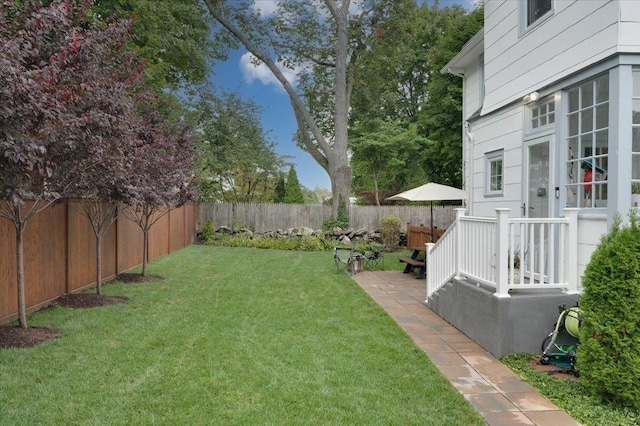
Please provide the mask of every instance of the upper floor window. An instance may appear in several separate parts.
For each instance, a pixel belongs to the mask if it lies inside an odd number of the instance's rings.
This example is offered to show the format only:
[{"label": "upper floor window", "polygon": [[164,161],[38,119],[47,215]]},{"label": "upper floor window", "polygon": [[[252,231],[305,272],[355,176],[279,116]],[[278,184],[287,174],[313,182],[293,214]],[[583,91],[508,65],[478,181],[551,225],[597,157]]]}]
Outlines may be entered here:
[{"label": "upper floor window", "polygon": [[552,10],[552,0],[526,0],[526,26],[529,27]]},{"label": "upper floor window", "polygon": [[607,173],[608,165],[609,103],[609,82],[608,73],[592,80],[583,83],[567,91],[568,104],[567,125],[567,159],[566,163],[567,171],[567,207],[601,208],[607,206],[608,192]]}]

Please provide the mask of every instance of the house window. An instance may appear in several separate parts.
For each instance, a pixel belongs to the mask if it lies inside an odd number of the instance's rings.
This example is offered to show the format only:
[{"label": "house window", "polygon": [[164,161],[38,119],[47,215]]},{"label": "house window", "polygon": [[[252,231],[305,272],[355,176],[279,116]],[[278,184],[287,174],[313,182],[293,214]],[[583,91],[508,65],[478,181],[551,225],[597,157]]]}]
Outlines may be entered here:
[{"label": "house window", "polygon": [[608,195],[607,177],[608,161],[609,105],[609,80],[608,75],[604,75],[567,90],[568,107],[567,122],[567,158],[566,162],[567,176],[567,207],[600,208],[606,207]]},{"label": "house window", "polygon": [[526,0],[526,22],[527,28],[533,24],[552,10],[552,0]]},{"label": "house window", "polygon": [[555,123],[555,104],[553,98],[544,101],[537,105],[530,107],[530,129],[535,130]]},{"label": "house window", "polygon": [[486,179],[485,196],[497,196],[503,194],[504,157],[504,150],[500,150],[485,154],[486,162]]},{"label": "house window", "polygon": [[640,207],[640,69],[634,69],[632,74],[633,78],[632,103],[632,150],[631,154],[632,166],[632,180],[631,184],[632,202],[632,207]]}]

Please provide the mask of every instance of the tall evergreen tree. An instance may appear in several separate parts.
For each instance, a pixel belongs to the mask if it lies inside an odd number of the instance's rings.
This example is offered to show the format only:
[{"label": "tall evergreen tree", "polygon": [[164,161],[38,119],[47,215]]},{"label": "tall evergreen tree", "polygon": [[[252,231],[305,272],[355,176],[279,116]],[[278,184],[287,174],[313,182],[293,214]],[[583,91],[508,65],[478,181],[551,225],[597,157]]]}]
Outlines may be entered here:
[{"label": "tall evergreen tree", "polygon": [[276,183],[276,185],[274,189],[274,202],[277,203],[283,203],[285,198],[285,180],[284,176],[281,175],[278,179]]},{"label": "tall evergreen tree", "polygon": [[304,198],[299,182],[296,171],[294,166],[292,165],[289,171],[287,179],[285,186],[285,190],[284,203],[304,204]]}]

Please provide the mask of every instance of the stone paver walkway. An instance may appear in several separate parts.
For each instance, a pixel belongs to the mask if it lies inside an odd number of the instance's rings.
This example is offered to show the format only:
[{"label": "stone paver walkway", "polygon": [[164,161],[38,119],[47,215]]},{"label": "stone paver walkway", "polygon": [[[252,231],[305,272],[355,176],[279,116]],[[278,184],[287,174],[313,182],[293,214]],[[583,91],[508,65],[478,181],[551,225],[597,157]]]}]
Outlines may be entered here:
[{"label": "stone paver walkway", "polygon": [[424,305],[425,295],[425,281],[415,279],[415,274],[404,274],[400,271],[368,271],[356,274],[352,277],[408,334],[455,387],[477,409],[491,426],[508,425],[570,426],[579,424],[564,411],[538,392],[476,343],[437,315]]}]

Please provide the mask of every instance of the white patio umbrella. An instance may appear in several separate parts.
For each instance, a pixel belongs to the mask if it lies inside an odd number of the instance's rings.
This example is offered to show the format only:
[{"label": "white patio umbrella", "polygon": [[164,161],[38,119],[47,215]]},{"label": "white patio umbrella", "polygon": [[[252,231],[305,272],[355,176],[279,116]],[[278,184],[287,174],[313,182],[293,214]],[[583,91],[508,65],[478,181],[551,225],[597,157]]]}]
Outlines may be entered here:
[{"label": "white patio umbrella", "polygon": [[434,241],[433,218],[433,201],[452,200],[463,200],[467,198],[466,191],[453,187],[431,182],[406,191],[385,199],[388,200],[422,201],[430,201],[431,207],[431,240]]}]

